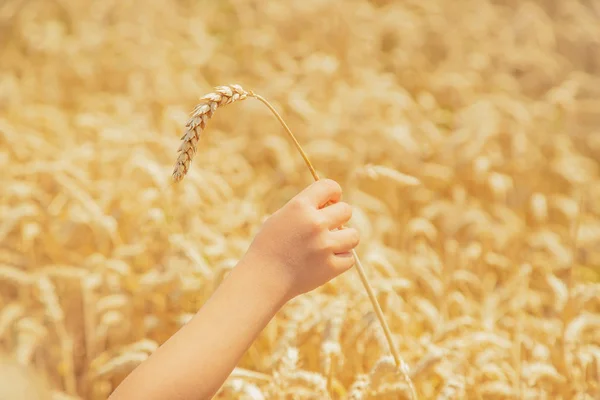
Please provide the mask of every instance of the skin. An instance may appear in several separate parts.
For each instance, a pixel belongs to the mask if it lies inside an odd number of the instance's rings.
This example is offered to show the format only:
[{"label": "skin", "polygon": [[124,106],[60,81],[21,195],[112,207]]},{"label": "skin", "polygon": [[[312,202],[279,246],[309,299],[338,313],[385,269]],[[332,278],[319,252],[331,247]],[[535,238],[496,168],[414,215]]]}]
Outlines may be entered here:
[{"label": "skin", "polygon": [[215,394],[257,337],[282,306],[295,297],[319,287],[351,268],[355,262],[350,251],[359,244],[359,233],[353,228],[338,229],[352,218],[352,209],[348,204],[340,201],[342,192],[339,184],[331,180],[319,180],[305,189],[267,219],[244,256],[190,322],[180,329],[124,380],[110,396],[108,400],[161,399],[187,400],[210,399]]}]

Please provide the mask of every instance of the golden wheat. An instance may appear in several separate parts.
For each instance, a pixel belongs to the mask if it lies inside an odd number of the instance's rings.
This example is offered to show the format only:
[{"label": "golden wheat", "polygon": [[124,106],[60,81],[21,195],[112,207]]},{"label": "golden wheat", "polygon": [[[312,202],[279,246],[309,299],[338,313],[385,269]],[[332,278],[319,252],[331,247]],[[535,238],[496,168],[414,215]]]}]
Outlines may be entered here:
[{"label": "golden wheat", "polygon": [[[164,0],[109,2],[7,0],[0,2],[0,212],[0,389],[2,398],[104,399],[156,345],[164,342],[198,310],[240,258],[263,220],[308,183],[293,143],[281,135],[278,124],[255,101],[211,119],[210,134],[202,137],[202,168],[192,168],[192,140],[180,156],[179,173],[187,172],[185,185],[169,185],[176,131],[189,119],[188,105],[218,82],[233,80],[261,90],[292,126],[303,126],[297,137],[321,174],[338,180],[354,210],[352,225],[361,231],[360,255],[398,351],[410,365],[409,374],[419,398],[461,399],[500,398],[592,400],[600,396],[600,201],[600,50],[600,10],[596,1],[419,1],[357,0],[344,5],[324,0],[259,4],[249,0],[174,3]],[[323,398],[323,381],[332,400],[408,397],[408,386],[397,371],[384,369],[373,385],[369,375],[381,357],[387,357],[387,343],[359,276],[345,274],[334,281],[285,305],[247,352],[219,395],[223,399],[265,399],[269,397]],[[297,349],[296,364],[287,374],[281,363],[289,348]],[[185,132],[193,140],[205,127],[200,116],[196,129]],[[227,133],[243,128],[244,136]]]}]

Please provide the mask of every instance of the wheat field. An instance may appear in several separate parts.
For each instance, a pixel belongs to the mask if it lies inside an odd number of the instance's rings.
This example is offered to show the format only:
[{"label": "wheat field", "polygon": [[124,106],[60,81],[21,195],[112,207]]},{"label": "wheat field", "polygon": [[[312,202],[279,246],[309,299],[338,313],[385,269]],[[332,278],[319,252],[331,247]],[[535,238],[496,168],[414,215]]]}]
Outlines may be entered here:
[{"label": "wheat field", "polygon": [[[2,0],[0,6],[0,400],[105,399],[121,380],[193,315],[242,256],[264,219],[313,181],[292,143],[263,104],[251,99],[224,107],[202,133],[195,158],[185,179],[175,184],[171,175],[184,126],[199,98],[216,86],[237,83],[268,98],[295,133],[320,175],[341,182],[345,200],[354,206],[353,224],[363,236],[357,249],[420,399],[600,399],[600,2],[596,0],[460,0],[336,0],[268,1],[250,0],[101,0]],[[215,398],[219,399],[410,399],[410,390],[391,359],[383,333],[355,270],[287,304],[265,329]]]}]

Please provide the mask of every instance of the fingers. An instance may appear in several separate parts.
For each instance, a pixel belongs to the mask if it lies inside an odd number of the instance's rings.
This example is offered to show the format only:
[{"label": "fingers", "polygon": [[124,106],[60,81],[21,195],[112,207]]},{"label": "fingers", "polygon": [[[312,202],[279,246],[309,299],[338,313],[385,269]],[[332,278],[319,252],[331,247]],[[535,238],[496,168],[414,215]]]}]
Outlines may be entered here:
[{"label": "fingers", "polygon": [[330,230],[338,228],[343,225],[351,219],[352,215],[352,207],[348,204],[343,202],[339,202],[328,206],[319,211],[323,216],[325,220],[327,225]]},{"label": "fingers", "polygon": [[330,264],[335,270],[337,275],[346,271],[352,267],[355,263],[355,259],[351,251],[346,253],[337,254],[331,256]]},{"label": "fingers", "polygon": [[342,190],[338,183],[329,179],[324,179],[315,182],[299,194],[306,199],[317,208],[321,208],[330,201],[335,203],[341,198]]},{"label": "fingers", "polygon": [[360,236],[357,230],[353,228],[344,228],[344,229],[328,232],[332,242],[331,248],[335,254],[338,254],[350,252],[353,249],[359,244],[360,240]]}]

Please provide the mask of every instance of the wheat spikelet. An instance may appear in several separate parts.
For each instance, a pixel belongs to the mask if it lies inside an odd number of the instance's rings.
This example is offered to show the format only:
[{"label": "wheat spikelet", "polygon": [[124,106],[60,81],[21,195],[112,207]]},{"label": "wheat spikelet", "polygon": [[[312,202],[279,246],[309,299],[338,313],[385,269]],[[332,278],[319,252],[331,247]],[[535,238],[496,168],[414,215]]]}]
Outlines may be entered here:
[{"label": "wheat spikelet", "polygon": [[361,176],[363,175],[375,180],[382,179],[387,179],[392,182],[396,184],[400,187],[409,187],[416,186],[420,185],[420,181],[416,178],[412,176],[402,173],[394,169],[381,165],[367,165],[362,169],[357,172]]},{"label": "wheat spikelet", "polygon": [[434,225],[429,221],[422,218],[415,218],[409,222],[406,228],[407,232],[410,236],[424,236],[428,241],[433,242],[436,240],[437,235],[437,231]]},{"label": "wheat spikelet", "polygon": [[393,358],[388,356],[383,356],[376,362],[369,373],[369,380],[373,387],[377,388],[384,377],[389,374],[393,374],[397,372],[394,362]]},{"label": "wheat spikelet", "polygon": [[[186,325],[193,318],[194,314],[190,313],[184,313],[186,314],[181,314],[175,317],[175,319],[179,327]],[[152,320],[153,325],[154,323],[158,324],[160,322],[157,320]]]},{"label": "wheat spikelet", "polygon": [[464,398],[465,392],[465,386],[464,381],[461,377],[457,376],[453,376],[447,379],[436,399],[439,400],[460,400]]},{"label": "wheat spikelet", "polygon": [[349,390],[348,396],[348,400],[364,400],[367,398],[370,384],[369,377],[370,376],[363,374],[357,376],[354,382],[351,386]]},{"label": "wheat spikelet", "polygon": [[136,352],[128,352],[117,356],[111,359],[107,362],[97,366],[92,369],[94,378],[114,375],[115,373],[129,372],[146,360],[150,355],[144,351],[138,351]]},{"label": "wheat spikelet", "polygon": [[565,378],[561,375],[560,375],[554,366],[550,364],[538,363],[531,363],[523,366],[523,376],[531,387],[537,385],[539,380],[545,380],[552,383],[557,384],[564,384]]},{"label": "wheat spikelet", "polygon": [[[87,274],[80,282],[83,310],[83,323],[84,341],[86,360],[89,363],[96,355],[96,327],[97,315],[95,303],[96,301],[96,291],[101,284],[102,280],[101,276],[96,274]],[[86,377],[83,379],[86,384],[88,383],[87,374],[88,370],[86,368]]]},{"label": "wheat spikelet", "polygon": [[77,281],[87,276],[88,273],[89,272],[82,268],[65,265],[53,265],[49,266],[43,267],[36,270],[36,276],[45,276],[51,278],[59,278],[62,280],[70,280]]},{"label": "wheat spikelet", "polygon": [[47,331],[45,327],[33,318],[24,318],[19,321],[17,328],[18,332],[18,345],[16,349],[16,358],[21,364],[26,365],[30,364],[36,349],[47,335]]},{"label": "wheat spikelet", "polygon": [[145,352],[149,355],[156,351],[158,347],[158,343],[153,340],[147,339],[142,339],[125,347],[121,350],[126,353],[129,352]]},{"label": "wheat spikelet", "polygon": [[346,306],[344,301],[338,299],[332,308],[332,314],[327,322],[322,335],[323,339],[321,345],[320,358],[322,369],[327,377],[327,386],[329,390],[331,390],[333,379],[335,372],[335,364],[340,362],[341,350],[340,337],[344,316],[346,312]]},{"label": "wheat spikelet", "polygon": [[128,296],[124,294],[112,294],[101,298],[96,301],[96,312],[100,315],[110,310],[118,310],[124,308],[128,304],[129,300]]},{"label": "wheat spikelet", "polygon": [[[413,385],[408,366],[402,361],[400,367],[395,364],[395,360],[390,356],[383,356],[374,365],[369,374],[370,388],[374,391],[374,395],[385,395],[401,393],[406,393],[412,398],[416,398],[416,391]],[[387,382],[382,382],[383,378],[390,374],[393,375],[399,374],[403,377],[404,383],[395,382],[391,383]]]},{"label": "wheat spikelet", "polygon": [[64,373],[64,383],[68,394],[76,394],[76,381],[73,362],[73,342],[67,332],[64,321],[64,312],[60,305],[55,287],[47,277],[40,277],[37,282],[40,293],[40,299],[44,305],[46,313],[55,325],[57,333],[60,339],[62,363],[64,363],[65,372]]},{"label": "wheat spikelet", "polygon": [[386,346],[386,340],[381,330],[373,318],[356,341],[356,349],[360,354],[364,354],[368,357],[365,359],[369,362],[377,362],[379,359],[379,351]]},{"label": "wheat spikelet", "polygon": [[279,363],[283,356],[284,358],[288,352],[290,347],[295,348],[297,347],[297,339],[300,322],[309,316],[309,307],[302,307],[297,313],[293,314],[291,318],[287,320],[283,331],[274,347],[270,362],[272,366]]},{"label": "wheat spikelet", "polygon": [[566,328],[564,336],[566,343],[575,343],[582,338],[586,330],[596,330],[600,329],[600,316],[589,313],[583,313],[572,320]]},{"label": "wheat spikelet", "polygon": [[64,313],[59,303],[57,293],[56,295],[55,287],[52,283],[48,278],[43,277],[38,280],[37,284],[40,290],[40,299],[45,305],[47,314],[51,319],[55,323],[61,323],[64,319]]},{"label": "wheat spikelet", "polygon": [[548,215],[548,210],[547,197],[540,193],[534,193],[530,200],[530,211],[534,220],[539,223],[543,222],[547,219]]},{"label": "wheat spikelet", "polygon": [[9,282],[15,285],[20,286],[25,286],[31,283],[33,278],[30,275],[30,274],[15,267],[8,265],[0,265],[0,279],[4,282]]},{"label": "wheat spikelet", "polygon": [[406,383],[400,382],[395,382],[391,383],[385,383],[381,385],[376,389],[371,391],[372,398],[379,399],[405,399],[410,398],[411,394],[410,388],[408,387]]},{"label": "wheat spikelet", "polygon": [[280,360],[279,366],[273,374],[273,378],[272,380],[266,389],[266,395],[268,399],[279,399],[288,390],[291,376],[297,371],[298,355],[298,351],[295,347],[290,347]]},{"label": "wheat spikelet", "polygon": [[125,321],[125,317],[122,312],[115,310],[109,310],[103,314],[98,325],[95,330],[94,334],[95,342],[99,343],[108,339],[109,333],[112,329],[117,327],[122,326]]},{"label": "wheat spikelet", "polygon": [[264,395],[258,386],[245,381],[246,380],[233,378],[227,380],[217,393],[215,397],[218,398],[221,396],[227,396],[227,398],[232,398],[232,396],[241,400],[263,400],[265,399]]},{"label": "wheat spikelet", "polygon": [[546,279],[546,280],[554,295],[554,308],[559,311],[562,311],[567,303],[568,302],[569,294],[567,285],[553,274],[549,274]]},{"label": "wheat spikelet", "polygon": [[447,355],[447,351],[442,350],[438,348],[434,348],[428,353],[420,359],[410,371],[410,375],[411,379],[416,380],[420,375],[424,373],[445,357]]},{"label": "wheat spikelet", "polygon": [[305,388],[310,390],[311,394],[318,396],[318,398],[326,400],[330,398],[327,388],[327,381],[325,377],[318,373],[302,370],[298,370],[291,373],[289,377],[289,387],[288,391],[293,394],[301,388]]},{"label": "wheat spikelet", "polygon": [[181,181],[188,172],[191,163],[196,152],[200,135],[205,128],[208,121],[213,115],[218,108],[237,101],[247,99],[248,93],[238,85],[233,84],[225,86],[219,86],[215,88],[215,92],[210,93],[201,98],[201,103],[197,105],[186,125],[187,129],[181,140],[183,141],[178,150],[179,154],[172,175],[175,182]]},{"label": "wheat spikelet", "polygon": [[432,329],[436,327],[441,319],[439,314],[439,310],[429,301],[421,297],[413,300],[416,308],[423,317],[424,320],[428,322]]},{"label": "wheat spikelet", "polygon": [[2,310],[0,313],[0,341],[6,335],[13,323],[23,316],[25,311],[23,305],[16,303],[10,303],[2,308]]},{"label": "wheat spikelet", "polygon": [[234,378],[242,378],[254,380],[264,382],[270,382],[271,378],[269,375],[263,374],[258,372],[245,369],[244,368],[236,367],[232,372],[230,376]]},{"label": "wheat spikelet", "polygon": [[480,395],[484,398],[510,399],[515,398],[515,393],[512,387],[508,383],[501,381],[491,381],[483,384],[478,388]]},{"label": "wheat spikelet", "polygon": [[495,381],[500,380],[507,380],[507,371],[503,370],[505,369],[499,365],[491,363],[484,363],[483,361],[479,363],[482,364],[480,368],[479,374],[487,380],[491,380]]}]

